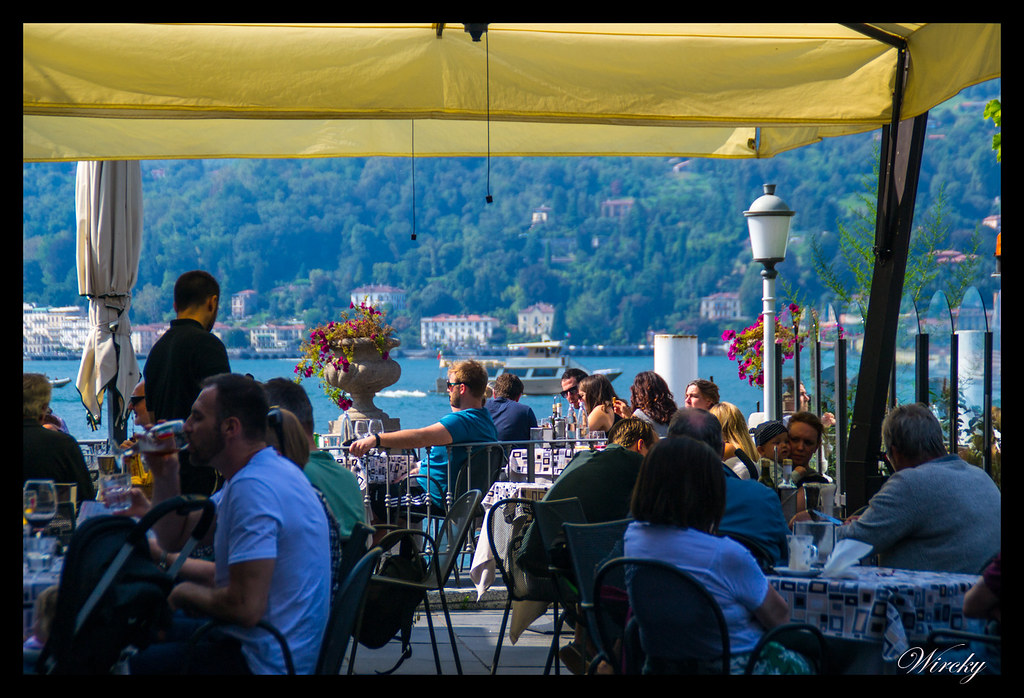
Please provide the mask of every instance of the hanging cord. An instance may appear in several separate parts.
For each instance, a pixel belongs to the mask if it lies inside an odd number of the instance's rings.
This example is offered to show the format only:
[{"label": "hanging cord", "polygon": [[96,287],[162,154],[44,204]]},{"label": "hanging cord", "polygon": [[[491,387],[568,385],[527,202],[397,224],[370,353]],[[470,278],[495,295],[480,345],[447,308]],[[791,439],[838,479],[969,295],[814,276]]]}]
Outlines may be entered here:
[{"label": "hanging cord", "polygon": [[415,120],[411,120],[411,163],[412,185],[412,229],[411,240],[414,241],[417,239],[416,234],[416,198],[415,175],[415,139],[414,130]]},{"label": "hanging cord", "polygon": [[486,89],[486,113],[487,135],[487,193],[485,199],[488,204],[494,202],[490,192],[490,151],[491,147],[490,140],[490,118],[489,101],[490,97],[489,84],[489,32],[485,32],[485,67]]}]

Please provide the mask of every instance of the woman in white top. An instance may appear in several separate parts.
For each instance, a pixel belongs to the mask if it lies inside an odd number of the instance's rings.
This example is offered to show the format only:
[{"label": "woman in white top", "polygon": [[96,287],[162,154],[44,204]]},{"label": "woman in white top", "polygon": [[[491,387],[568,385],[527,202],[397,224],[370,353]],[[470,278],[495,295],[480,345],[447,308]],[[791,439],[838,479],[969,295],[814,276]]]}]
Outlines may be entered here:
[{"label": "woman in white top", "polygon": [[[657,442],[647,454],[641,466],[632,495],[631,510],[634,519],[624,535],[624,555],[628,557],[654,559],[674,565],[696,578],[718,602],[727,624],[731,653],[730,673],[742,673],[752,651],[766,630],[789,621],[788,604],[769,583],[749,551],[736,541],[715,535],[725,507],[725,475],[719,456],[706,444],[687,437],[677,437]],[[799,654],[775,645],[754,672],[808,673],[809,665]]]}]

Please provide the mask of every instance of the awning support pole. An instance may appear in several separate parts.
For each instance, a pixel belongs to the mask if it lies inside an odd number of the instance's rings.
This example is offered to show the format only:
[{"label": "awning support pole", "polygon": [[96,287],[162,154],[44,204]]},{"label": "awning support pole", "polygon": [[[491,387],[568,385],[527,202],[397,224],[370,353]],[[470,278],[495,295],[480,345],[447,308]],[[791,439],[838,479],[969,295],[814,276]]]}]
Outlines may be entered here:
[{"label": "awning support pole", "polygon": [[845,465],[847,513],[852,513],[864,505],[881,485],[881,478],[877,475],[881,443],[881,425],[885,415],[889,378],[894,367],[896,337],[905,277],[927,118],[927,112],[908,120],[901,120],[903,91],[909,54],[906,41],[865,24],[847,24],[851,28],[897,49],[897,62],[894,84],[891,123],[882,130],[874,255],[875,259],[864,336],[864,345],[848,442],[848,453]]}]

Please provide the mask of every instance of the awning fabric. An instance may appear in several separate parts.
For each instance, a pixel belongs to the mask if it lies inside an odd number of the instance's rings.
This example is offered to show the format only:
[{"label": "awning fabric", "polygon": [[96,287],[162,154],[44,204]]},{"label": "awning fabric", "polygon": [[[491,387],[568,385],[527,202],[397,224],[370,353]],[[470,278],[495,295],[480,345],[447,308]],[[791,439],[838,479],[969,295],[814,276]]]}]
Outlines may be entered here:
[{"label": "awning fabric", "polygon": [[[734,158],[766,157],[827,138],[877,129],[891,121],[898,60],[895,47],[838,24],[492,24],[478,43],[458,24],[405,23],[388,25],[296,24],[27,24],[23,26],[23,160],[28,161],[258,157],[557,155],[668,155]],[[1001,76],[1001,30],[999,24],[877,24],[872,27],[907,42],[909,56],[901,118],[919,115],[970,85]]]}]

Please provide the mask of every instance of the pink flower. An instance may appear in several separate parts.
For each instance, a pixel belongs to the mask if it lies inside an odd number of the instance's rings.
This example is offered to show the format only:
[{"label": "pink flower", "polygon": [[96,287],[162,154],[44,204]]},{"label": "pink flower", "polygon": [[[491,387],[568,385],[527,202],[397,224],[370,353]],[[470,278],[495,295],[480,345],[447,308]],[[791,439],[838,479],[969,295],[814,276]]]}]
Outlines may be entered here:
[{"label": "pink flower", "polygon": [[726,341],[731,340],[735,338],[736,334],[734,330],[729,329],[722,333],[722,339]]}]

